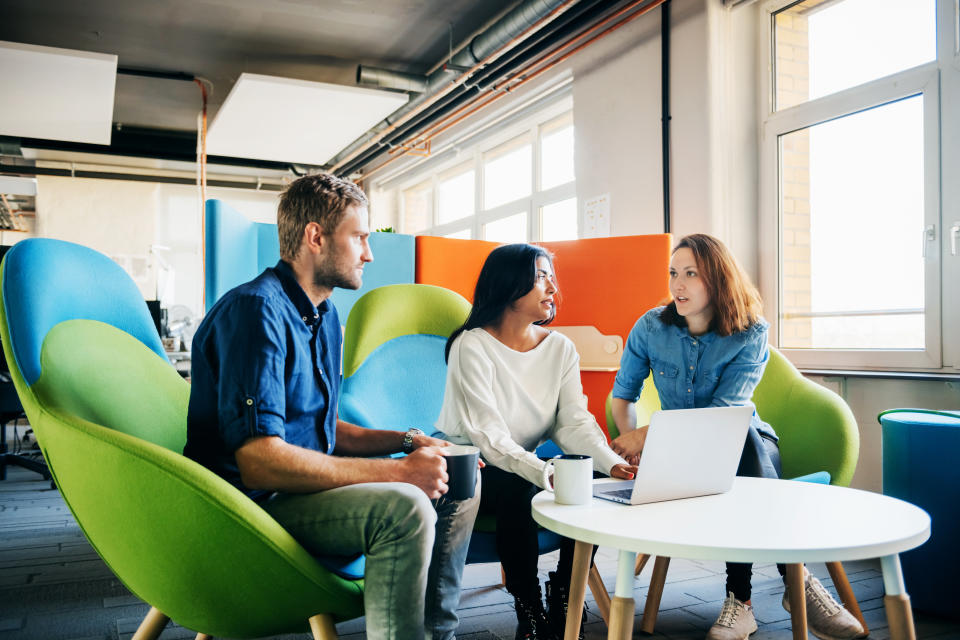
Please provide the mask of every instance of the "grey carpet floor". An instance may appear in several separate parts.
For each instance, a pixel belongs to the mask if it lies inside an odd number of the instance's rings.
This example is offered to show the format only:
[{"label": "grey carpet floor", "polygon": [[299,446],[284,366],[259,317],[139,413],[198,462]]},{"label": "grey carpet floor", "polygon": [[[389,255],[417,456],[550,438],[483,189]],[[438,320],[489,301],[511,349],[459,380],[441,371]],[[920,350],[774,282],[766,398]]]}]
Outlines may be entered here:
[{"label": "grey carpet floor", "polygon": [[[129,640],[149,607],[128,592],[97,556],[74,521],[58,492],[32,472],[10,467],[7,480],[0,482],[0,640]],[[724,595],[724,564],[674,559],[671,564],[654,636],[645,636],[637,629],[634,637],[701,640],[717,614]],[[512,598],[500,585],[499,565],[489,564],[466,567],[460,607],[461,624],[457,635],[460,640],[512,640],[516,624]],[[782,583],[773,565],[756,565],[753,603],[760,628],[751,640],[787,640],[791,638],[789,614],[781,608]],[[844,565],[871,630],[871,639],[884,640],[890,637],[882,605],[883,585],[877,562],[851,562]],[[916,613],[918,639],[960,640],[960,623]],[[607,629],[588,590],[587,640],[605,639]],[[596,562],[608,589],[615,583],[617,553],[601,547]],[[338,625],[338,634],[345,640],[365,640],[363,618]],[[634,596],[638,604],[636,623],[638,629],[651,566],[637,578]],[[160,636],[164,640],[194,638],[194,633],[171,623]],[[556,566],[556,553],[540,557],[541,578]],[[832,589],[828,574],[822,565],[812,565],[811,570]],[[308,633],[277,637],[272,640],[308,640]]]}]

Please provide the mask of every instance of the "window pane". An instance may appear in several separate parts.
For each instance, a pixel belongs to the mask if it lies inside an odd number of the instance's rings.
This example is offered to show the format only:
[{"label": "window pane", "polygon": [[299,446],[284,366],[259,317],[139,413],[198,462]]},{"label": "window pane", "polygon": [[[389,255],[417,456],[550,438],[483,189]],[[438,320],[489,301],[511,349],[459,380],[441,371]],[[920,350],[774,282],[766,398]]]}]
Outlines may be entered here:
[{"label": "window pane", "polygon": [[484,158],[484,196],[483,209],[489,209],[530,195],[532,190],[532,146],[525,136],[511,141],[486,154]]},{"label": "window pane", "polygon": [[806,0],[776,13],[774,17],[776,109],[782,109],[904,70],[934,60],[936,56],[936,29],[935,0],[826,0]]},{"label": "window pane", "polygon": [[577,198],[572,198],[547,205],[540,209],[540,240],[544,241],[567,240],[575,240],[578,236]]},{"label": "window pane", "polygon": [[780,136],[781,276],[781,345],[790,348],[924,348],[924,277],[921,244],[924,217],[923,97],[916,96]]},{"label": "window pane", "polygon": [[438,224],[443,224],[474,214],[475,194],[475,173],[473,169],[464,170],[462,167],[441,178],[438,187]]},{"label": "window pane", "polygon": [[483,225],[484,240],[507,243],[524,242],[527,240],[527,213],[524,212],[510,216]]},{"label": "window pane", "polygon": [[442,237],[448,238],[459,239],[472,239],[472,232],[470,228],[446,234]]},{"label": "window pane", "polygon": [[574,180],[574,130],[571,117],[568,113],[562,119],[544,126],[541,135],[541,168],[540,189],[545,190]]},{"label": "window pane", "polygon": [[415,234],[428,228],[431,222],[432,186],[429,180],[404,191],[403,190],[404,218],[403,232],[409,234]]}]

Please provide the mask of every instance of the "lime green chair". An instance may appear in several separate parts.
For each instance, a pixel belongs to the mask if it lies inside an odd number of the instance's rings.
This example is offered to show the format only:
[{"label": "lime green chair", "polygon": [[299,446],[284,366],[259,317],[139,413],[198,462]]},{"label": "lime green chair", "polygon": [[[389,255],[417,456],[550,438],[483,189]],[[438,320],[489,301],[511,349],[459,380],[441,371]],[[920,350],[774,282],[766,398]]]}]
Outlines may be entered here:
[{"label": "lime green chair", "polygon": [[126,586],[152,607],[134,638],[157,638],[170,618],[205,637],[209,635],[250,638],[311,629],[316,638],[336,638],[334,622],[363,615],[363,580],[342,578],[324,567],[259,506],[215,474],[180,454],[185,441],[189,386],[168,363],[140,292],[120,267],[101,254],[76,244],[46,239],[28,239],[11,248],[0,267],[0,334],[16,388],[58,488],[92,546]]},{"label": "lime green chair", "polygon": [[[778,435],[783,478],[848,486],[854,474],[859,454],[859,432],[854,415],[843,399],[831,391],[805,378],[781,353],[771,346],[767,365],[752,398],[760,418],[770,425]],[[670,558],[656,557],[641,628],[645,632],[652,634]],[[866,632],[867,626],[840,562],[831,562],[827,567],[838,593],[849,611],[860,621]],[[646,381],[636,408],[638,425],[648,424],[650,417],[660,406],[651,375]],[[612,391],[606,399],[607,425],[612,439],[620,434],[612,417]],[[634,573],[639,574],[650,557],[640,554]]]}]

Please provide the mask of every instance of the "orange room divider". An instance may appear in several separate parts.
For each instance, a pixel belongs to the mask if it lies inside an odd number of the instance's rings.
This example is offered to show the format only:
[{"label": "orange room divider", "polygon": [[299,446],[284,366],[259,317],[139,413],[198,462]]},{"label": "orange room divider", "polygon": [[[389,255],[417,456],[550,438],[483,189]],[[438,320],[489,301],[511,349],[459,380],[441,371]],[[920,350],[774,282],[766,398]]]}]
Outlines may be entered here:
[{"label": "orange room divider", "polygon": [[[539,243],[555,255],[555,269],[561,293],[554,326],[595,326],[602,334],[620,336],[624,341],[636,320],[644,313],[668,299],[668,271],[671,243],[670,234],[655,234]],[[416,240],[416,282],[440,286],[456,291],[471,301],[478,274],[486,257],[499,243],[484,241],[418,236]],[[606,430],[604,401],[613,385],[615,371],[582,371],[581,375],[590,410]]]}]

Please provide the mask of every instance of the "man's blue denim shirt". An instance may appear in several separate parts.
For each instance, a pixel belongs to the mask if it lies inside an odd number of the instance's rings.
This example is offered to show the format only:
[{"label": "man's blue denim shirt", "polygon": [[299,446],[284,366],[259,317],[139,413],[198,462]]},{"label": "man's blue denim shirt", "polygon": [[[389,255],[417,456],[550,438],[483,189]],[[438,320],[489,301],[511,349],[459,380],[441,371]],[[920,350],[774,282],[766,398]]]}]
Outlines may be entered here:
[{"label": "man's blue denim shirt", "polygon": [[290,266],[282,260],[250,282],[230,290],[210,309],[193,338],[190,394],[185,455],[206,466],[256,500],[271,493],[244,488],[235,459],[235,451],[253,436],[278,436],[291,444],[329,454],[334,450],[340,375],[342,333],[337,311],[328,299],[315,308],[297,281]]},{"label": "man's blue denim shirt", "polygon": [[[745,331],[722,337],[711,331],[699,336],[691,336],[687,328],[663,323],[660,316],[664,306],[649,311],[638,320],[629,334],[613,389],[613,397],[635,402],[639,397],[644,382],[652,370],[662,408],[666,410],[718,406],[752,405],[751,398],[769,358],[768,341],[768,323],[761,318]],[[764,434],[776,437],[772,427],[760,420],[755,411],[751,424]]]}]

